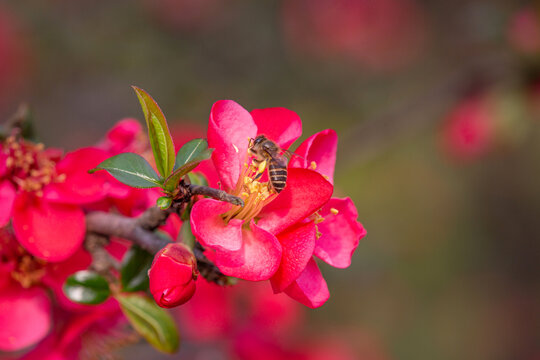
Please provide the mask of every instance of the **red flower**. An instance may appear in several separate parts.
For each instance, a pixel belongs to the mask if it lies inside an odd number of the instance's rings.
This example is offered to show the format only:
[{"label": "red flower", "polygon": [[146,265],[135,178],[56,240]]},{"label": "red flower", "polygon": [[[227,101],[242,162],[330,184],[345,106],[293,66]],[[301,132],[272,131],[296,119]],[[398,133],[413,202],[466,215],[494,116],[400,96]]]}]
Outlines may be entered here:
[{"label": "red flower", "polygon": [[426,24],[424,12],[413,0],[290,0],[283,2],[283,15],[282,19],[284,31],[291,49],[295,52],[324,60],[329,59],[345,59],[370,70],[381,71],[402,67],[416,59],[424,46],[426,34]]},{"label": "red flower", "polygon": [[222,21],[225,16],[227,8],[227,2],[222,0],[199,0],[195,1],[189,0],[146,0],[144,3],[151,15],[162,24],[174,30],[187,31],[191,33],[195,31],[203,31],[213,27]]},{"label": "red flower", "polygon": [[[361,238],[365,236],[366,232],[362,225],[357,220],[358,215],[354,204],[350,198],[332,198],[319,210],[319,216],[316,220],[318,231],[318,235],[314,251],[315,255],[334,267],[345,268],[351,264],[351,257]],[[313,168],[333,183],[334,169],[336,158],[338,138],[334,130],[328,129],[311,136],[302,143],[295,152],[301,157],[294,157],[289,166],[293,167]]]},{"label": "red flower", "polygon": [[286,150],[301,134],[301,121],[294,112],[281,108],[254,110],[251,114],[233,101],[218,101],[212,108],[208,131],[209,146],[215,149],[212,158],[223,188],[227,191],[244,199],[245,206],[241,207],[210,199],[203,199],[196,202],[191,212],[191,223],[193,232],[202,245],[212,250],[208,254],[224,274],[252,281],[266,280],[272,277],[280,266],[282,253],[291,251],[297,254],[294,261],[286,264],[282,272],[293,281],[305,267],[313,251],[315,240],[315,228],[313,223],[304,223],[304,219],[311,215],[325,204],[331,196],[333,186],[319,174],[309,169],[290,169],[285,189],[278,194],[264,181],[265,176],[258,178],[259,170],[252,165],[248,153],[249,139],[263,133]]},{"label": "red flower", "polygon": [[147,149],[147,140],[141,124],[135,119],[130,118],[126,118],[117,122],[108,132],[98,146],[114,155],[124,152],[132,152],[140,154]]},{"label": "red flower", "polygon": [[192,252],[184,245],[180,243],[173,243],[167,245],[156,254],[149,272],[150,286],[150,291],[158,305],[165,308],[171,308],[183,304],[189,300],[195,292],[195,281],[198,277],[197,262]]},{"label": "red flower", "polygon": [[526,55],[534,55],[540,51],[540,19],[536,9],[532,7],[526,7],[512,15],[507,32],[508,39],[511,45],[519,52]]},{"label": "red flower", "polygon": [[134,333],[126,329],[126,320],[115,301],[106,307],[102,306],[94,307],[86,313],[60,313],[58,324],[48,336],[33,349],[20,358],[24,360],[67,360],[85,358],[100,358],[109,357],[118,349],[129,344],[135,343],[138,339]]},{"label": "red flower", "polygon": [[51,318],[51,303],[44,288],[34,287],[25,289],[13,283],[11,286],[1,288],[0,295],[0,322],[2,325],[0,328],[0,350],[5,351],[14,351],[22,349],[35,344],[46,336],[52,323]]},{"label": "red flower", "polygon": [[2,326],[0,330],[0,350],[7,351],[16,351],[34,344],[41,340],[48,332],[52,322],[51,301],[45,289],[51,288],[64,308],[72,309],[76,308],[81,309],[82,305],[78,306],[68,301],[61,291],[61,287],[67,277],[72,273],[87,267],[90,263],[90,256],[83,251],[79,251],[67,261],[51,264],[36,258],[23,249],[10,231],[6,229],[0,229],[0,319]]},{"label": "red flower", "polygon": [[484,96],[477,96],[465,100],[458,104],[448,115],[442,130],[442,146],[444,151],[453,159],[464,161],[476,159],[481,156],[486,154],[491,149],[495,142],[496,118],[491,106],[489,99]]},{"label": "red flower", "polygon": [[43,150],[43,146],[30,143],[10,137],[3,143],[2,154],[5,166],[4,174],[0,180],[0,195],[3,201],[0,212],[0,226],[5,226],[11,217],[13,221],[13,228],[20,243],[34,256],[50,261],[62,261],[75,253],[82,243],[85,232],[85,220],[82,205],[101,200],[106,194],[108,185],[104,176],[88,175],[87,170],[97,165],[107,157],[107,152],[94,148],[83,148],[70,153],[60,160],[59,152],[53,149]]},{"label": "red flower", "polygon": [[217,341],[236,336],[242,332],[255,330],[265,336],[272,337],[287,337],[297,332],[304,318],[304,314],[300,305],[282,294],[273,296],[271,291],[264,283],[252,283],[240,282],[234,286],[226,287],[217,285],[200,278],[197,282],[197,291],[193,298],[186,304],[178,309],[178,318],[186,331],[185,336],[192,341],[201,342]]},{"label": "red flower", "polygon": [[[334,267],[343,268],[348,267],[351,262],[351,257],[361,238],[365,236],[366,232],[362,225],[357,221],[358,214],[351,198],[332,198],[315,214],[310,217],[307,221],[313,221],[317,234],[313,249],[309,256],[307,264],[296,278],[292,279],[283,270],[299,255],[296,247],[283,247],[292,251],[284,251],[281,267],[271,280],[275,292],[283,291],[293,298],[307,306],[314,308],[322,305],[330,297],[327,285],[312,255],[316,256]],[[331,182],[333,181],[338,139],[334,130],[329,129],[320,132],[305,140],[294,153],[299,154],[291,160],[290,167],[310,168],[318,172]]]},{"label": "red flower", "polygon": [[301,306],[282,294],[272,296],[271,291],[265,284],[240,282],[233,287],[224,287],[199,279],[197,292],[190,302],[178,309],[178,318],[184,330],[183,333],[189,341],[202,342],[201,347],[207,350],[209,341],[222,353],[227,354],[231,358],[246,360],[257,359],[288,359],[309,360],[322,359],[349,360],[357,358],[345,340],[327,335],[319,336],[308,343],[300,334],[304,333],[302,325],[305,315]]}]

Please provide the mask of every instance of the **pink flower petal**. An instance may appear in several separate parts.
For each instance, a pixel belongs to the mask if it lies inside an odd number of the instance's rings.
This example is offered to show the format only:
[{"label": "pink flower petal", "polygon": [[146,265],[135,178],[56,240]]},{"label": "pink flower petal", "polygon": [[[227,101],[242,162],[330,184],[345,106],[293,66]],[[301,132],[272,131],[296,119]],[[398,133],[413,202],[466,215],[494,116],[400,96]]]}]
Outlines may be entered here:
[{"label": "pink flower petal", "polygon": [[99,147],[113,154],[118,154],[124,152],[136,152],[137,144],[144,137],[143,128],[138,120],[131,118],[126,118],[117,122],[108,132]]},{"label": "pink flower petal", "polygon": [[202,244],[215,250],[232,251],[238,251],[242,246],[242,228],[243,220],[231,219],[227,225],[222,218],[221,215],[230,209],[232,205],[227,203],[211,199],[201,199],[195,203],[192,209],[191,216],[191,225],[193,233]]},{"label": "pink flower petal", "polygon": [[212,159],[215,165],[224,188],[229,189],[234,188],[239,177],[246,156],[249,143],[249,138],[254,138],[257,133],[257,127],[248,111],[235,102],[230,100],[221,100],[214,104],[211,111],[207,136],[208,138],[209,147],[215,149],[212,155]]},{"label": "pink flower petal", "polygon": [[74,254],[64,261],[55,263],[47,263],[46,272],[43,278],[41,279],[42,283],[52,290],[59,305],[63,308],[72,311],[87,311],[96,307],[93,305],[84,305],[73,302],[66,296],[63,290],[63,285],[68,277],[77,271],[86,269],[91,263],[91,258],[90,254],[81,248]]},{"label": "pink flower petal", "polygon": [[183,304],[191,299],[196,290],[195,281],[198,277],[197,262],[192,252],[184,244],[178,243],[169,243],[155,255],[152,265],[148,273],[149,279],[149,289],[158,305],[165,308],[171,308]]},{"label": "pink flower petal", "polygon": [[85,219],[83,211],[77,206],[51,203],[41,199],[22,194],[17,196],[14,207],[13,226],[16,236],[23,247],[35,256],[51,262],[58,262],[66,259],[75,253],[80,247],[83,241],[85,232]]},{"label": "pink flower petal", "polygon": [[245,298],[249,300],[249,308],[241,311],[245,311],[249,313],[250,326],[260,332],[268,333],[283,338],[294,334],[301,330],[301,328],[305,321],[305,313],[303,307],[284,293],[278,294],[274,294],[267,282],[241,282],[233,288]]},{"label": "pink flower petal", "polygon": [[233,312],[232,293],[236,290],[232,287],[225,287],[210,283],[202,277],[199,277],[196,284],[197,290],[191,300],[182,306],[178,308],[179,319],[186,331],[182,332],[191,340],[198,341],[213,341],[223,338],[232,327],[234,323]]},{"label": "pink flower petal", "polygon": [[69,153],[57,164],[56,169],[58,174],[65,174],[66,178],[64,182],[49,184],[44,191],[44,198],[51,201],[72,204],[82,204],[94,202],[101,200],[105,197],[110,186],[107,182],[109,176],[105,172],[101,172],[93,174],[87,172],[109,157],[106,151],[96,148],[83,148]]},{"label": "pink flower petal", "polygon": [[316,239],[315,223],[310,222],[305,224],[299,224],[288,229],[280,234],[278,238],[282,246],[282,255],[280,267],[271,279],[271,283],[275,293],[281,292],[293,282],[302,273],[308,262],[312,257]]},{"label": "pink flower petal", "polygon": [[254,121],[258,128],[257,134],[264,134],[270,139],[278,143],[282,149],[287,149],[297,139],[301,136],[302,130],[302,125],[300,117],[293,111],[280,107],[274,108],[256,109],[250,112]]},{"label": "pink flower petal", "polygon": [[285,289],[285,293],[294,299],[311,308],[317,308],[324,304],[328,299],[330,295],[325,281],[315,261],[311,259],[304,270],[295,282]]},{"label": "pink flower petal", "polygon": [[271,233],[278,234],[287,228],[311,215],[325,204],[331,197],[333,190],[333,186],[318,173],[310,170],[293,168],[289,170],[287,184],[285,188],[271,203],[264,207],[259,215],[260,219],[258,225]]},{"label": "pink flower petal", "polygon": [[275,236],[261,228],[252,220],[250,224],[250,229],[242,229],[242,237],[243,243],[241,249],[234,252],[216,251],[216,264],[221,271],[226,275],[252,281],[256,281],[267,280],[275,273],[279,266],[282,252],[281,245]]},{"label": "pink flower petal", "polygon": [[[317,225],[321,236],[317,239],[314,254],[332,266],[339,268],[347,268],[351,263],[351,258],[353,253],[357,247],[360,239],[364,237],[367,232],[357,220],[358,215],[354,204],[350,198],[333,198],[322,208],[321,214],[325,220]],[[337,214],[332,214],[331,209],[338,210]]]},{"label": "pink flower petal", "polygon": [[12,216],[12,211],[16,193],[13,185],[8,181],[3,181],[0,185],[0,227],[4,226],[8,223]]},{"label": "pink flower petal", "polygon": [[0,294],[0,350],[5,351],[16,351],[27,347],[36,343],[45,337],[51,325],[51,305],[44,289],[34,287],[27,289],[14,286],[4,290]]},{"label": "pink flower petal", "polygon": [[338,140],[336,132],[331,129],[327,129],[315,134],[304,141],[295,152],[295,153],[304,158],[297,157],[293,157],[290,164],[291,167],[309,168],[312,162],[314,162],[316,166],[316,171],[327,177],[332,184],[336,159],[337,147]]},{"label": "pink flower petal", "polygon": [[89,344],[97,344],[95,339],[115,339],[116,336],[124,336],[122,329],[127,323],[125,316],[121,313],[118,303],[112,299],[99,306],[88,307],[86,313],[78,313],[72,314],[64,312],[55,313],[55,320],[58,320],[52,332],[33,349],[22,356],[20,360],[67,360],[78,359],[89,354],[90,349]]}]

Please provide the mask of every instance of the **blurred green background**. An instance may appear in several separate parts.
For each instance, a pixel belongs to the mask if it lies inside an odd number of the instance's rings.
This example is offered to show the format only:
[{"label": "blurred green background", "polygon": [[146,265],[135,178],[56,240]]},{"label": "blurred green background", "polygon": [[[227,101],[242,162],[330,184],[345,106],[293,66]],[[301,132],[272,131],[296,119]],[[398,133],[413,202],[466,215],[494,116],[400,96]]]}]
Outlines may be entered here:
[{"label": "blurred green background", "polygon": [[[361,242],[349,269],[341,270],[321,265],[331,292],[331,300],[321,308],[309,312],[312,333],[337,332],[355,348],[368,338],[391,359],[540,359],[540,134],[535,112],[529,107],[537,72],[537,50],[532,45],[524,51],[518,40],[540,41],[540,30],[528,25],[511,36],[514,16],[524,8],[539,16],[534,3],[496,0],[372,1],[370,16],[348,19],[353,25],[341,26],[339,19],[355,1],[336,1],[332,10],[312,9],[322,1],[174,0],[93,0],[2,0],[0,7],[13,24],[21,50],[19,77],[0,86],[0,117],[8,118],[22,101],[31,105],[39,138],[49,146],[71,149],[96,142],[115,122],[124,117],[141,118],[140,108],[130,87],[133,83],[149,91],[158,101],[171,122],[199,124],[204,129],[212,103],[220,99],[233,99],[248,109],[282,106],[296,111],[303,120],[304,138],[328,127],[336,129],[340,138],[335,182],[338,195],[352,197],[368,235]],[[489,152],[463,160],[450,157],[439,145],[448,113],[472,92],[496,94],[497,116],[506,117]],[[359,52],[338,42],[349,36],[366,38]],[[132,356],[153,356],[153,349],[132,351]],[[330,18],[339,20],[332,25],[317,26]],[[362,354],[358,348],[359,359],[376,359]]]}]

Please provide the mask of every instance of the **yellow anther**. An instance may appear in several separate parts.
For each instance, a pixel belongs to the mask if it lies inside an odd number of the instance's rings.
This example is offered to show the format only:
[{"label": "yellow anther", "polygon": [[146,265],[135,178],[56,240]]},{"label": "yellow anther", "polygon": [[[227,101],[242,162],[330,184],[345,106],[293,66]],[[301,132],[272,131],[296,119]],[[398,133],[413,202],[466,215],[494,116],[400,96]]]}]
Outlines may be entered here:
[{"label": "yellow anther", "polygon": [[246,192],[242,192],[241,196],[242,194],[242,197],[248,198],[247,197],[250,195]]},{"label": "yellow anther", "polygon": [[262,173],[265,170],[266,166],[266,162],[267,164],[266,160],[262,161],[258,166],[258,173]]},{"label": "yellow anther", "polygon": [[340,211],[334,208],[331,208],[330,211],[332,214],[337,215],[339,212]]},{"label": "yellow anther", "polygon": [[325,179],[329,181],[331,179],[326,175],[322,174],[322,175]]},{"label": "yellow anther", "polygon": [[324,221],[325,219],[322,217],[320,216],[318,217],[314,220],[315,224],[318,224]]},{"label": "yellow anther", "polygon": [[311,161],[309,168],[313,170],[316,170],[317,166],[316,162],[315,161]]}]

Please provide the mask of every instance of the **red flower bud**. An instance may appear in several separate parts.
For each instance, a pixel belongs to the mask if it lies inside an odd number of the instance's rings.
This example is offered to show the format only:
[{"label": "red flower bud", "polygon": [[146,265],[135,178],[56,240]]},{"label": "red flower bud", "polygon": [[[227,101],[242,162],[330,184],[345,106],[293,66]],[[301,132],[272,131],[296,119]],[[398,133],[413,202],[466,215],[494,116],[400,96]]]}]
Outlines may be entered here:
[{"label": "red flower bud", "polygon": [[180,243],[171,243],[158,252],[155,257],[152,266],[149,271],[150,290],[156,302],[160,307],[171,308],[185,303],[192,297],[195,291],[195,281],[199,274],[195,257],[191,251],[184,245]]}]

